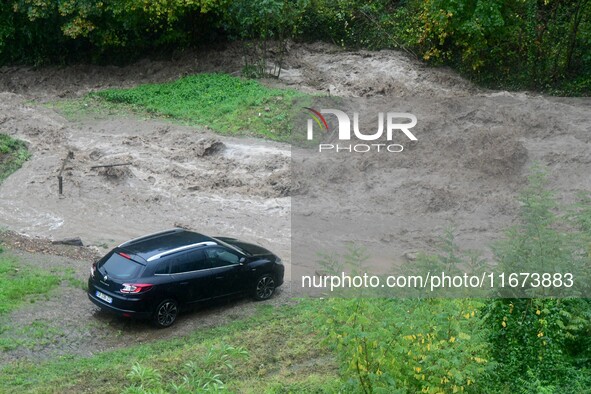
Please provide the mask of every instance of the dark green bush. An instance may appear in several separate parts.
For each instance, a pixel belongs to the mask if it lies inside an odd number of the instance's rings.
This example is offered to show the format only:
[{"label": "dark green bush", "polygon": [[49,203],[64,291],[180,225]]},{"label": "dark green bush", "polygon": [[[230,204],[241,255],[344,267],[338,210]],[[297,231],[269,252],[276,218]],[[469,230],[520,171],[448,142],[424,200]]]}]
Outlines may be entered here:
[{"label": "dark green bush", "polygon": [[528,0],[516,2],[509,0],[410,0],[417,11],[419,27],[406,37],[406,42],[417,47],[425,60],[440,63],[451,63],[467,74],[482,82],[495,86],[506,85],[542,90],[563,84],[577,76],[582,77],[576,92],[582,93],[586,90],[591,79],[590,45],[589,36],[591,32],[591,2],[584,0],[569,1],[561,0]]},{"label": "dark green bush", "polygon": [[4,134],[0,134],[0,182],[7,178],[10,174],[19,169],[22,165],[30,156],[24,142],[13,138]]},{"label": "dark green bush", "polygon": [[[492,359],[496,360],[496,367],[490,383],[491,392],[539,392],[579,393],[585,391],[591,382],[591,341],[589,337],[591,329],[591,301],[585,298],[551,298],[555,293],[531,289],[531,296],[539,295],[544,298],[508,298],[491,300],[483,310],[488,331]],[[565,209],[558,204],[546,184],[546,176],[541,170],[535,169],[520,197],[521,211],[518,224],[508,230],[504,239],[495,244],[493,251],[499,272],[572,272],[580,284],[579,290],[588,293],[591,237],[590,225],[591,200],[585,196],[573,208]]]},{"label": "dark green bush", "polygon": [[44,63],[61,63],[72,60],[115,61],[122,59],[128,60],[154,50],[168,51],[189,45],[196,45],[212,37],[217,31],[218,19],[214,17],[218,11],[223,9],[223,0],[158,0],[146,2],[141,0],[67,0],[63,1],[9,0],[0,5],[0,64],[19,62],[39,64]]}]

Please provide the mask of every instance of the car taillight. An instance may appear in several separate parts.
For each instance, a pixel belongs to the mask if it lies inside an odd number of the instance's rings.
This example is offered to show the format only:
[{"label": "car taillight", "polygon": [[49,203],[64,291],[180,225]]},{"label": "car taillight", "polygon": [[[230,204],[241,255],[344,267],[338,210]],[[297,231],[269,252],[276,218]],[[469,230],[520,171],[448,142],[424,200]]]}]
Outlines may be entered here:
[{"label": "car taillight", "polygon": [[125,253],[121,252],[118,253],[118,254],[123,257],[127,259],[131,259],[131,256]]},{"label": "car taillight", "polygon": [[92,278],[93,277],[94,277],[96,270],[96,263],[97,262],[93,263],[90,270]]},{"label": "car taillight", "polygon": [[121,286],[123,286],[120,291],[122,293],[138,293],[145,292],[151,289],[154,286],[151,284],[133,284],[125,283]]}]

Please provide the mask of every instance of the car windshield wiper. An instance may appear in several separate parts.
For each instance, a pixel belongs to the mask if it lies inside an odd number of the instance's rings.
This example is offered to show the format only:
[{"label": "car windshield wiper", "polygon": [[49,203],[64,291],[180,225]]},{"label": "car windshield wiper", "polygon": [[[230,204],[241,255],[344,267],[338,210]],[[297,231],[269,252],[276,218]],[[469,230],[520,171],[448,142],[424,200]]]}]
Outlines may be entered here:
[{"label": "car windshield wiper", "polygon": [[107,275],[108,277],[108,273],[106,269],[101,266],[102,267],[97,267],[97,271],[102,275]]}]

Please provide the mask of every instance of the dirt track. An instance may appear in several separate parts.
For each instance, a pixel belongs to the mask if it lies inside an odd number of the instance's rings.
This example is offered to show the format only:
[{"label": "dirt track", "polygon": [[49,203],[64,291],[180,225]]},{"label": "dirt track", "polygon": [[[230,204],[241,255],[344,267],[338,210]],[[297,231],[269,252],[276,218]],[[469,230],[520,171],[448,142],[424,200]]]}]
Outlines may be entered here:
[{"label": "dirt track", "polygon": [[[189,52],[178,55],[174,61],[143,61],[127,67],[81,66],[35,70],[27,68],[0,68],[0,131],[28,141],[33,158],[0,186],[0,226],[25,234],[53,239],[78,236],[101,252],[128,238],[179,224],[215,235],[235,235],[262,244],[291,262],[291,194],[311,193],[324,214],[315,225],[324,232],[339,224],[326,219],[332,214],[344,212],[367,227],[366,242],[393,247],[395,259],[402,259],[405,253],[433,249],[436,238],[454,221],[461,246],[482,248],[501,235],[501,230],[514,221],[518,207],[515,199],[532,164],[538,162],[548,170],[550,185],[562,200],[572,201],[577,191],[591,191],[591,105],[589,100],[557,99],[519,93],[481,91],[448,70],[432,70],[397,52],[346,52],[325,44],[292,46],[281,80],[267,83],[355,98],[368,108],[387,108],[400,97],[424,119],[418,130],[419,143],[405,152],[404,161],[394,157],[376,163],[359,157],[347,164],[352,171],[337,174],[320,167],[305,167],[299,178],[290,178],[291,149],[288,145],[253,139],[220,137],[204,129],[133,117],[105,117],[68,121],[56,112],[37,104],[65,97],[79,97],[92,90],[170,80],[193,72],[220,71],[238,74],[241,67],[236,47],[209,54]],[[336,206],[323,197],[319,179],[330,182],[345,195],[371,195],[373,204]],[[56,175],[68,150],[74,152],[74,159],[66,166],[63,197],[58,196]],[[390,227],[370,226],[378,206],[387,207]],[[90,166],[131,161],[131,166],[91,170]],[[389,188],[372,181],[379,173],[395,180]],[[84,277],[88,262],[74,260]],[[233,310],[251,308],[240,302]],[[76,312],[88,319],[88,309]],[[327,238],[322,242],[343,241]]]}]

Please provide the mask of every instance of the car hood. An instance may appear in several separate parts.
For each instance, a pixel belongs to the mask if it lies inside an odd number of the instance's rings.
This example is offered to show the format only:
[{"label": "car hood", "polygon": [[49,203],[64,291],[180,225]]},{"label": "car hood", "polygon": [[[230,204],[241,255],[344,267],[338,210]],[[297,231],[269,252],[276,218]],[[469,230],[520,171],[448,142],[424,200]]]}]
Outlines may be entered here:
[{"label": "car hood", "polygon": [[273,255],[273,253],[266,249],[258,245],[250,243],[244,242],[234,238],[222,237],[214,237],[226,243],[236,247],[254,256],[261,255]]}]

